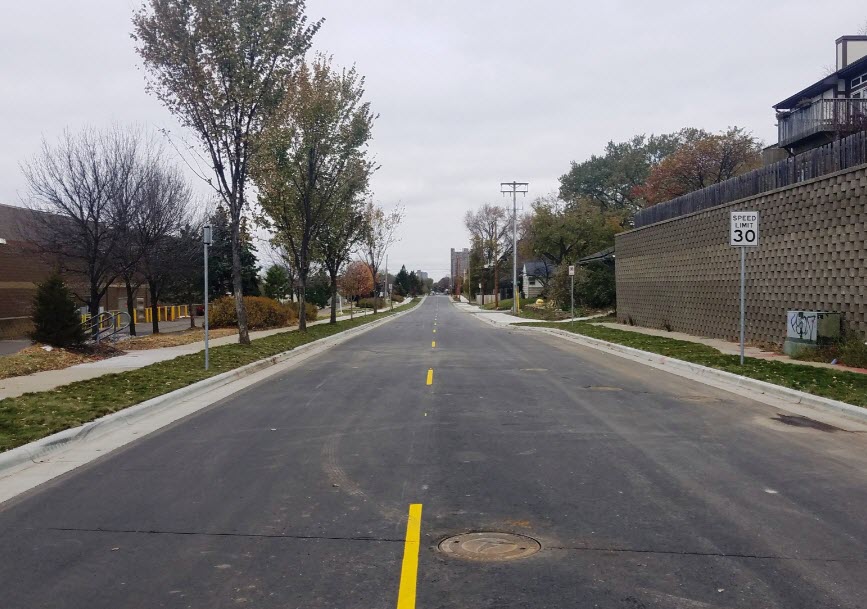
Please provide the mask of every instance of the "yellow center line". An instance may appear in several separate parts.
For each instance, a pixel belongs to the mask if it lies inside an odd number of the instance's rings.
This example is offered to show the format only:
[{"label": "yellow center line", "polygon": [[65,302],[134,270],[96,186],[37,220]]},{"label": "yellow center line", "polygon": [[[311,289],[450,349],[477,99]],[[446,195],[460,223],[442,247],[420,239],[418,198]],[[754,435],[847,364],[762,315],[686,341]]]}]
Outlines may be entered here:
[{"label": "yellow center line", "polygon": [[433,370],[431,367],[428,371],[426,381],[426,385],[430,386],[433,382]]},{"label": "yellow center line", "polygon": [[418,558],[420,546],[420,532],[422,509],[422,504],[410,504],[408,518],[401,572],[397,609],[415,609],[416,603],[416,598],[418,563]]},{"label": "yellow center line", "polygon": [[436,329],[434,327],[433,332],[434,333],[436,333]]},{"label": "yellow center line", "polygon": [[432,348],[435,348],[436,346],[436,341],[432,341]]}]

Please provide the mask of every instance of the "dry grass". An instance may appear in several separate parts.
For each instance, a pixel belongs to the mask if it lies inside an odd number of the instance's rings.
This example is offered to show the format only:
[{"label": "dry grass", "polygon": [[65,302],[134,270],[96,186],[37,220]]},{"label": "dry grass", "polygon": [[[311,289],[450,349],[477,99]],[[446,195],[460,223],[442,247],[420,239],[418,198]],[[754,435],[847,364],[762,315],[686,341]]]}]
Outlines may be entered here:
[{"label": "dry grass", "polygon": [[33,345],[11,355],[0,356],[0,379],[27,375],[43,371],[63,369],[78,364],[103,359],[105,355],[54,348],[50,351],[46,351],[39,345]]},{"label": "dry grass", "polygon": [[[204,330],[200,328],[196,328],[181,332],[163,333],[134,338],[119,343],[118,347],[126,351],[152,349],[178,346],[198,342],[204,340]],[[237,329],[229,328],[209,330],[209,338],[214,339],[237,334]]]}]

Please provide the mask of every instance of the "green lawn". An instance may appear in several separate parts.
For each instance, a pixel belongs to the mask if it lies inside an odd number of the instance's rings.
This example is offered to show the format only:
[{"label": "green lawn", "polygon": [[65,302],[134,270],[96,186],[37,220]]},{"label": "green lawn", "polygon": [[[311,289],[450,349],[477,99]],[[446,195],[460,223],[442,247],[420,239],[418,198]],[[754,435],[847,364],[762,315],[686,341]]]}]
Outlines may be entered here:
[{"label": "green lawn", "polygon": [[519,324],[530,327],[549,327],[583,335],[741,375],[759,380],[860,406],[867,407],[867,375],[828,368],[820,368],[776,361],[746,358],[744,366],[740,365],[738,356],[724,354],[709,346],[673,339],[608,328],[585,322],[577,322],[573,324],[553,323]]},{"label": "green lawn", "polygon": [[343,321],[335,325],[325,324],[310,327],[307,332],[289,331],[254,340],[250,346],[234,344],[210,349],[210,371],[203,370],[203,353],[187,355],[126,372],[73,383],[48,391],[0,400],[0,451],[7,450],[63,430],[74,427],[202,380],[256,361],[288,351],[304,344],[336,334],[410,309],[418,304],[418,299],[395,311]]}]

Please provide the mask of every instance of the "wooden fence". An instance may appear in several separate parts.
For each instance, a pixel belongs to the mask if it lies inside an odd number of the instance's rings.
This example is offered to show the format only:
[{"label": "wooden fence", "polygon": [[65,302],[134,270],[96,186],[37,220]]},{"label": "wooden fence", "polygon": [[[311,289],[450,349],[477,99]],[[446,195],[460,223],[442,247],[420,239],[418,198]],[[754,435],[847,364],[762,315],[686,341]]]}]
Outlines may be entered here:
[{"label": "wooden fence", "polygon": [[675,218],[741,199],[757,195],[867,163],[867,131],[862,131],[823,146],[755,170],[737,177],[644,209],[636,213],[633,224],[637,228]]}]

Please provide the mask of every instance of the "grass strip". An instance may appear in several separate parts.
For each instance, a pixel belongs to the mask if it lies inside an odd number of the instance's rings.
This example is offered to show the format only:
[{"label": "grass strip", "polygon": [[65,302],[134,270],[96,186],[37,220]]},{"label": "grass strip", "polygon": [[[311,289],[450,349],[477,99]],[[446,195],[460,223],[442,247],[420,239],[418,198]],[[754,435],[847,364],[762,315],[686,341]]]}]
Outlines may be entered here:
[{"label": "grass strip", "polygon": [[548,327],[566,331],[717,369],[793,389],[867,408],[867,375],[829,368],[824,368],[746,357],[744,365],[740,365],[738,356],[725,354],[709,346],[680,340],[643,334],[599,326],[585,322],[577,322],[573,324],[551,323],[521,324],[517,325],[532,327]]},{"label": "grass strip", "polygon": [[76,382],[51,390],[0,400],[0,451],[5,451],[63,430],[81,425],[98,418],[181,388],[196,382],[293,349],[299,346],[355,328],[413,308],[421,301],[415,300],[396,311],[328,324],[312,326],[305,332],[289,331],[254,340],[249,346],[235,344],[210,348],[210,370],[205,371],[203,367],[204,352],[186,355],[122,373],[105,375],[89,380]]}]

